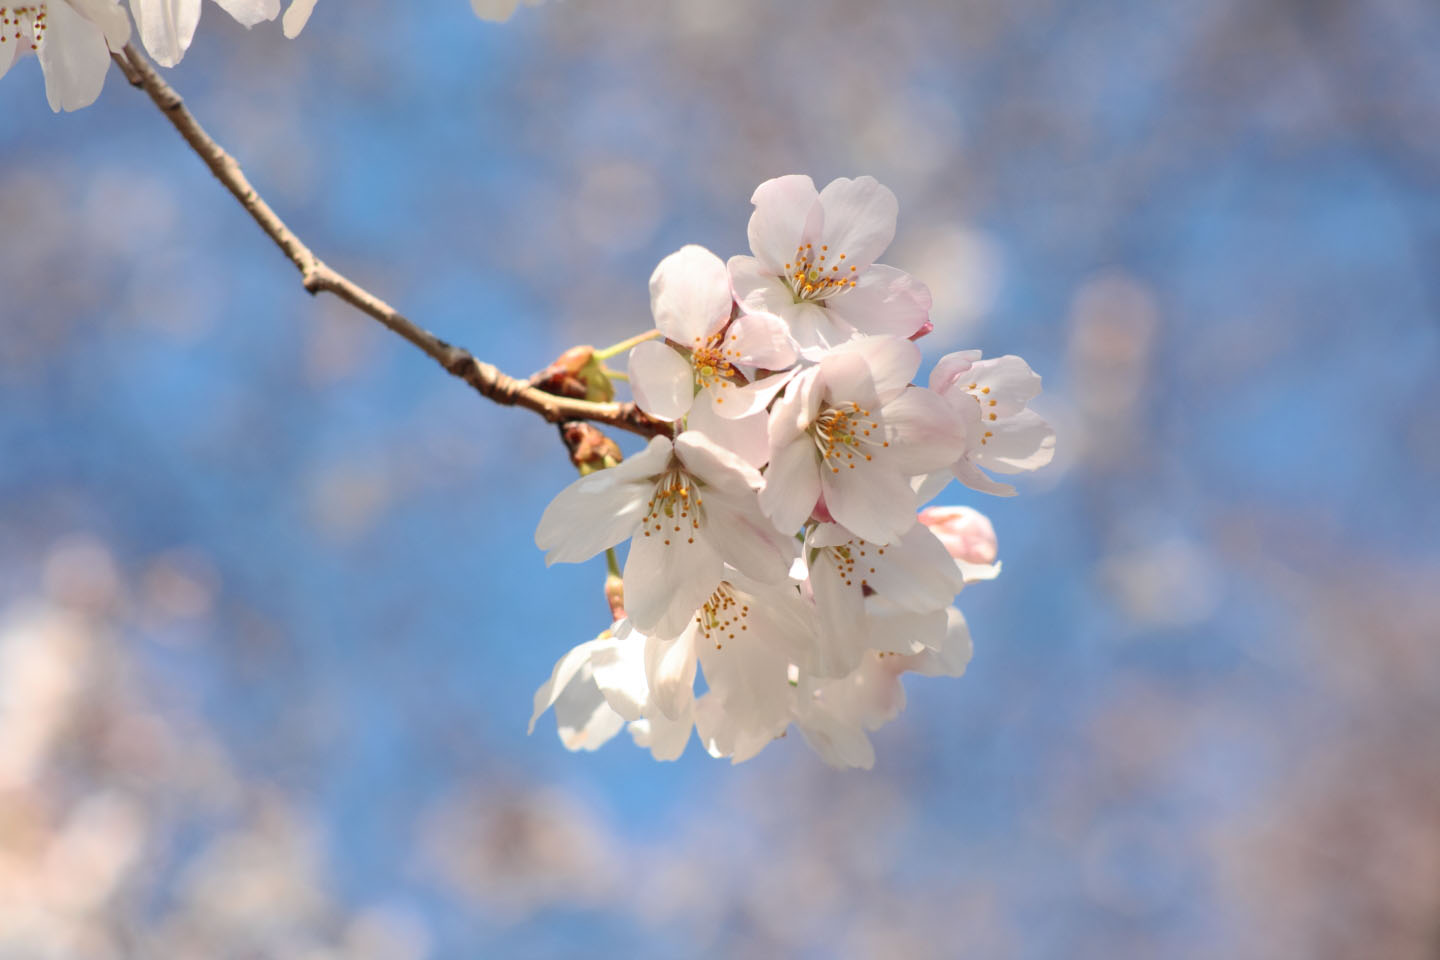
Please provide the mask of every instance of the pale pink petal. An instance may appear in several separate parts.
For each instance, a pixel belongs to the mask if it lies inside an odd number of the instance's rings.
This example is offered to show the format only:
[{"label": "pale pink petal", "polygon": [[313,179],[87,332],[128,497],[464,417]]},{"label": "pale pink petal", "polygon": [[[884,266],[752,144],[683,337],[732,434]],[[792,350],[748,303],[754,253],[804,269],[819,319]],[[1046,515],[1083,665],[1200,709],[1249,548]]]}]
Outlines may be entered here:
[{"label": "pale pink petal", "polygon": [[964,587],[963,577],[942,543],[924,524],[918,523],[909,529],[897,544],[882,548],[863,571],[871,586],[889,603],[900,609],[915,612],[942,611]]},{"label": "pale pink petal", "polygon": [[752,251],[770,272],[777,275],[786,273],[786,264],[792,262],[799,245],[813,240],[819,235],[824,216],[819,196],[810,177],[803,175],[788,175],[766,181],[756,189],[750,200],[755,207],[748,225],[748,236]]},{"label": "pale pink petal", "polygon": [[904,393],[918,371],[922,357],[920,349],[912,342],[898,337],[868,337],[849,342],[831,351],[831,355],[852,354],[863,358],[869,369],[875,390],[883,404]]},{"label": "pale pink petal", "polygon": [[994,413],[1003,418],[1019,413],[1041,391],[1042,380],[1021,357],[1011,355],[976,362],[965,385],[976,383],[975,392],[979,392],[982,409],[985,413]]},{"label": "pale pink petal", "polygon": [[130,19],[125,10],[116,0],[69,0],[71,6],[85,19],[101,27],[110,50],[119,52],[130,38],[131,30]]},{"label": "pale pink petal", "polygon": [[699,346],[720,330],[731,317],[732,303],[730,278],[725,264],[712,252],[697,245],[689,245],[661,260],[650,280],[651,306],[657,328],[668,338],[686,348]]},{"label": "pale pink petal", "polygon": [[955,478],[968,487],[977,491],[1005,497],[1013,496],[1017,493],[1013,486],[995,481],[987,475],[967,459],[963,458],[954,463],[952,467]]},{"label": "pale pink petal", "polygon": [[954,352],[941,358],[932,369],[928,387],[942,394],[948,394],[958,383],[962,387],[970,382],[967,378],[976,362],[981,358],[981,350],[967,350]]},{"label": "pale pink petal", "polygon": [[926,474],[946,468],[964,453],[967,439],[963,424],[951,404],[934,392],[920,387],[912,387],[884,407],[883,413],[887,439],[890,443],[886,463],[907,476]]},{"label": "pale pink petal", "polygon": [[787,579],[790,565],[795,555],[794,540],[775,530],[773,526],[758,510],[754,498],[734,498],[719,494],[707,494],[705,498],[706,532],[725,561],[745,575],[761,582],[776,583]]},{"label": "pale pink petal", "polygon": [[824,467],[820,470],[821,484],[827,506],[836,521],[861,538],[882,545],[897,541],[915,522],[915,501],[913,491],[904,477],[880,461],[857,460],[838,472]]},{"label": "pale pink petal", "polygon": [[918,520],[937,536],[952,558],[971,564],[992,564],[998,555],[998,542],[992,523],[983,513],[965,506],[931,506],[920,511]]},{"label": "pale pink petal", "polygon": [[843,352],[837,351],[827,356],[821,363],[819,381],[823,384],[825,400],[832,405],[849,410],[852,403],[858,405],[864,416],[872,416],[881,410],[881,401],[876,390],[870,366],[865,357],[856,352]]},{"label": "pale pink petal", "polygon": [[638,344],[629,352],[628,373],[636,404],[646,413],[663,420],[675,420],[685,415],[691,407],[695,392],[694,375],[690,362],[672,347],[664,343],[652,340]]},{"label": "pale pink petal", "polygon": [[784,394],[775,403],[770,412],[769,433],[770,444],[773,449],[791,442],[812,423],[818,413],[823,393],[819,367],[810,367],[797,374],[787,386]]},{"label": "pale pink petal", "polygon": [[738,255],[730,258],[727,267],[733,296],[743,312],[760,313],[769,313],[785,305],[794,303],[795,299],[791,290],[776,272],[770,270],[756,258]]},{"label": "pale pink petal", "polygon": [[859,664],[866,646],[867,630],[864,607],[863,587],[853,568],[838,558],[829,550],[822,550],[811,565],[809,581],[814,594],[819,630],[814,659],[808,666],[810,674],[823,678],[844,677]]},{"label": "pale pink petal", "polygon": [[752,382],[742,387],[726,389],[715,398],[718,404],[715,415],[729,419],[747,418],[753,415],[762,415],[776,395],[801,371],[797,368]]},{"label": "pale pink petal", "polygon": [[931,294],[925,285],[904,272],[889,266],[875,264],[859,274],[858,285],[827,300],[827,308],[831,314],[842,319],[864,333],[909,338],[922,329],[929,317],[932,301]]},{"label": "pale pink petal", "polygon": [[773,371],[785,370],[794,365],[797,359],[796,347],[789,334],[788,326],[781,318],[769,313],[751,313],[742,315],[733,322],[726,334],[726,349],[735,351],[739,354],[738,361],[746,366]]},{"label": "pale pink petal", "polygon": [[793,303],[774,306],[771,311],[785,320],[802,357],[812,361],[819,361],[829,350],[856,339],[861,336],[852,325],[825,308],[810,302]]},{"label": "pale pink petal", "polygon": [[647,639],[645,649],[645,670],[652,692],[653,703],[665,717],[676,720],[689,715],[694,701],[694,683],[697,666],[695,643],[696,630],[692,624],[673,641],[651,637]]},{"label": "pale pink petal", "polygon": [[824,209],[822,241],[829,249],[828,253],[833,260],[843,253],[847,264],[864,269],[875,261],[894,238],[898,213],[898,202],[891,191],[877,182],[873,177],[865,176],[853,180],[842,178],[834,180],[820,192],[820,202]]},{"label": "pale pink petal", "polygon": [[765,485],[760,492],[759,499],[761,509],[781,533],[795,532],[809,516],[819,497],[821,490],[817,450],[808,437],[803,436],[778,449],[772,448],[771,461],[765,474]]},{"label": "pale pink petal", "polygon": [[704,434],[694,429],[683,432],[674,442],[675,454],[688,472],[710,488],[733,494],[748,495],[759,489],[763,483],[759,471],[732,451],[716,443]]},{"label": "pale pink petal", "polygon": [[994,471],[1010,474],[1036,470],[1048,464],[1053,458],[1056,437],[1054,429],[1033,411],[1026,409],[1014,416],[997,422],[982,422],[985,444],[971,447],[971,457],[979,464]]},{"label": "pale pink petal", "polygon": [[973,644],[968,625],[959,610],[952,607],[947,610],[947,627],[942,647],[938,650],[928,651],[911,659],[906,668],[923,675],[959,677],[964,674],[973,654]]},{"label": "pale pink petal", "polygon": [[280,13],[280,0],[215,0],[215,2],[239,23],[248,28],[264,21],[272,20]]},{"label": "pale pink petal", "polygon": [[731,451],[752,467],[760,469],[769,461],[768,416],[763,410],[741,418],[729,419],[719,414],[722,399],[727,412],[737,391],[726,391],[725,398],[715,397],[705,394],[706,401],[694,404],[687,418],[687,429],[701,433],[719,445]]}]

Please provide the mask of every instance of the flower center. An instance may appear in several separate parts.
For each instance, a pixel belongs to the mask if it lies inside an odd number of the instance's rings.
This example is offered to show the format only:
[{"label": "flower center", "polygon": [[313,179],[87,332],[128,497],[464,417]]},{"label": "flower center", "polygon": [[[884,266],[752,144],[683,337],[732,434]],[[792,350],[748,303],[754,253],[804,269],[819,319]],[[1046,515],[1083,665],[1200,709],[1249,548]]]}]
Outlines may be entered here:
[{"label": "flower center", "polygon": [[700,528],[704,518],[703,503],[699,487],[687,473],[672,469],[660,478],[649,501],[647,513],[642,522],[641,529],[646,537],[654,535],[662,538],[664,545],[669,546],[673,540],[685,535],[687,543],[694,544],[694,533]]},{"label": "flower center", "polygon": [[867,597],[875,592],[868,582],[867,575],[875,573],[874,556],[884,556],[885,548],[876,546],[864,540],[853,538],[842,544],[825,548],[821,551],[833,565],[846,586],[854,586],[857,580],[863,592]]},{"label": "flower center", "polygon": [[47,31],[47,5],[43,3],[13,7],[0,6],[0,44],[12,42],[25,44],[28,31],[30,50],[37,50]]},{"label": "flower center", "polygon": [[[987,398],[991,391],[989,386],[981,387],[973,381],[965,390],[977,401],[981,409],[982,421],[987,420],[991,422],[998,420],[997,414],[990,409],[997,406],[997,400]],[[993,437],[993,432],[986,430],[980,439],[981,445],[986,445],[989,439]]]},{"label": "flower center", "polygon": [[739,375],[731,360],[740,358],[740,351],[725,350],[723,335],[715,335],[705,344],[694,348],[690,357],[698,389],[705,389],[717,383],[723,388],[731,386]]},{"label": "flower center", "polygon": [[871,419],[871,411],[863,409],[853,401],[846,405],[825,408],[811,425],[810,430],[824,462],[834,473],[840,473],[842,465],[854,470],[857,460],[871,461],[874,455],[866,451],[867,447],[889,448],[889,442],[884,439],[878,421]]},{"label": "flower center", "polygon": [[858,267],[845,263],[846,253],[832,254],[827,245],[822,245],[817,254],[812,243],[798,245],[793,262],[785,264],[785,279],[792,292],[796,302],[819,302],[822,306],[825,299],[856,286]]},{"label": "flower center", "polygon": [[748,615],[751,608],[738,596],[729,582],[722,581],[712,595],[697,612],[695,620],[705,641],[714,643],[716,650],[723,649],[723,642],[728,639],[734,639],[737,632],[748,632]]}]

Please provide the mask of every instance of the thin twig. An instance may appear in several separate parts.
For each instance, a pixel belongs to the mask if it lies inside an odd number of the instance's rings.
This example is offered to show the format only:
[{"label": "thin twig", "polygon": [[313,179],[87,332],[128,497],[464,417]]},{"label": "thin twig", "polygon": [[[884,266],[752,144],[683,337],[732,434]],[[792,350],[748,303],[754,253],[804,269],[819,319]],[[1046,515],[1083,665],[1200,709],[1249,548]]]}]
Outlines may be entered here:
[{"label": "thin twig", "polygon": [[211,138],[188,110],[179,94],[160,77],[151,63],[130,44],[122,52],[111,55],[129,82],[145,91],[200,158],[300,272],[304,288],[313,294],[327,291],[376,320],[426,353],[446,370],[494,402],[533,410],[552,423],[581,420],[608,425],[646,437],[669,432],[669,425],[648,417],[632,403],[596,402],[557,396],[506,374],[413,323],[386,302],[324,263],[285,223],[251,185],[236,160]]}]

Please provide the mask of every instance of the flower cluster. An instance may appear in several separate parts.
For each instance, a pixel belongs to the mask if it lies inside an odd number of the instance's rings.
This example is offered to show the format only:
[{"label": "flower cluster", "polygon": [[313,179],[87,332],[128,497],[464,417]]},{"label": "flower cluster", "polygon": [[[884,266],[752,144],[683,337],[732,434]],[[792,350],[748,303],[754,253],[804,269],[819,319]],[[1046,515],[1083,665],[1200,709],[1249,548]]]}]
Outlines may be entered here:
[{"label": "flower cluster", "polygon": [[808,176],[785,176],[759,186],[748,228],[751,253],[725,261],[699,246],[688,246],[662,260],[649,281],[655,334],[631,349],[628,376],[638,407],[674,427],[626,462],[582,476],[551,501],[535,534],[549,561],[580,562],[630,540],[624,571],[624,614],[597,638],[566,653],[535,697],[536,716],[553,705],[563,743],[570,749],[595,749],[624,727],[659,760],[679,757],[694,730],[713,756],[747,760],[794,724],[823,758],[838,766],[870,767],[874,754],[867,733],[894,718],[903,706],[902,673],[959,676],[967,665],[972,645],[963,616],[951,604],[966,583],[996,576],[994,531],[984,516],[965,508],[919,508],[953,479],[991,494],[1015,492],[986,474],[1032,471],[1051,460],[1055,433],[1028,406],[1041,381],[1020,357],[982,358],[978,350],[947,354],[917,386],[921,352],[914,341],[930,331],[928,289],[905,272],[876,262],[895,235],[897,204],[894,194],[870,177],[836,180],[818,192]]},{"label": "flower cluster", "polygon": [[[45,80],[47,100],[53,112],[73,111],[90,105],[100,96],[113,52],[119,53],[131,37],[131,23],[120,0],[31,0],[13,5],[0,5],[0,77],[20,58],[32,54],[38,58]],[[160,66],[171,67],[179,63],[191,44],[202,10],[202,0],[128,0],[130,13],[145,49]],[[214,0],[225,12],[247,28],[280,16],[281,0]],[[310,18],[317,0],[290,0],[281,21],[285,37],[296,38]],[[470,0],[475,15],[484,20],[503,21],[511,17],[521,0]],[[530,7],[542,0],[523,0]]]}]

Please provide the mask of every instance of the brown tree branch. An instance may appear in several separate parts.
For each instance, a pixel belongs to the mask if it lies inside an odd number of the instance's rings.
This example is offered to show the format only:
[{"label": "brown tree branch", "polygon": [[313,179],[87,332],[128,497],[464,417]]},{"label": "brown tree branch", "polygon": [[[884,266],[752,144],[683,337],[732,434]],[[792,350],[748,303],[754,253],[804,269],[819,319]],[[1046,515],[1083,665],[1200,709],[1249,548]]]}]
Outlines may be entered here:
[{"label": "brown tree branch", "polygon": [[131,84],[144,90],[200,158],[300,272],[304,288],[311,293],[329,292],[366,314],[426,353],[449,373],[463,380],[485,397],[499,404],[520,406],[535,411],[550,422],[587,421],[608,425],[647,437],[669,432],[669,425],[644,415],[633,403],[596,402],[555,395],[505,373],[419,327],[383,300],[322,262],[308,246],[295,235],[248,181],[237,161],[211,138],[188,110],[179,94],[160,77],[152,64],[130,44],[112,57]]}]

